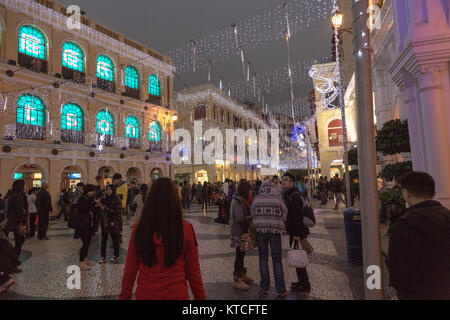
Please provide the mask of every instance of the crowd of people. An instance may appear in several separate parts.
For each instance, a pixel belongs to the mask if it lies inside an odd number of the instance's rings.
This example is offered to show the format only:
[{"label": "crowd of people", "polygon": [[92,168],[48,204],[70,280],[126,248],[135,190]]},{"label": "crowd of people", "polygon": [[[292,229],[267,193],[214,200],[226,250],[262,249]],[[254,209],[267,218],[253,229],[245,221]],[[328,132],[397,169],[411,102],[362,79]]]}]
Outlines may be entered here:
[{"label": "crowd of people", "polygon": [[[287,234],[291,248],[303,249],[308,255],[314,251],[308,240],[310,231],[305,219],[311,210],[306,181],[297,179],[287,172],[281,179],[277,176],[250,182],[244,179],[237,183],[228,179],[222,183],[190,184],[186,181],[180,184],[166,178],[160,178],[149,185],[123,182],[121,174],[114,174],[111,184],[103,186],[99,177],[96,185],[79,183],[73,192],[63,191],[60,197],[60,211],[54,218],[66,217],[69,227],[75,230],[74,238],[82,240],[79,252],[79,268],[84,271],[89,271],[95,263],[87,259],[93,236],[101,232],[101,248],[98,263],[103,264],[107,262],[107,239],[112,238],[113,255],[108,262],[115,263],[119,260],[124,224],[132,228],[119,299],[132,299],[133,287],[137,281],[135,299],[189,299],[189,286],[195,299],[207,299],[201,275],[197,240],[193,226],[184,217],[182,212],[189,212],[191,203],[197,201],[204,211],[214,205],[218,208],[217,222],[229,225],[231,245],[235,253],[231,286],[237,290],[248,290],[254,279],[250,278],[245,262],[246,252],[258,248],[261,297],[267,296],[270,286],[270,276],[268,264],[269,249],[272,257],[274,281],[278,299],[283,299],[287,294],[283,265],[282,235]],[[450,211],[433,199],[435,194],[434,181],[428,174],[413,172],[398,181],[403,190],[403,196],[409,207],[392,223],[387,265],[390,272],[390,283],[397,290],[399,299],[449,299]],[[26,238],[34,236],[36,221],[38,228],[38,239],[46,241],[49,217],[52,210],[51,199],[44,182],[41,189],[31,188],[26,196],[24,180],[15,180],[5,199],[0,196],[0,293],[15,283],[10,274],[21,272],[19,257]],[[291,284],[290,291],[308,295],[312,291],[306,267],[296,268],[297,280]],[[328,190],[326,179],[319,179],[318,190],[321,194]],[[336,186],[341,182],[336,176],[330,188],[336,193],[341,193]],[[14,248],[10,243],[8,236],[11,232],[14,236]]]}]

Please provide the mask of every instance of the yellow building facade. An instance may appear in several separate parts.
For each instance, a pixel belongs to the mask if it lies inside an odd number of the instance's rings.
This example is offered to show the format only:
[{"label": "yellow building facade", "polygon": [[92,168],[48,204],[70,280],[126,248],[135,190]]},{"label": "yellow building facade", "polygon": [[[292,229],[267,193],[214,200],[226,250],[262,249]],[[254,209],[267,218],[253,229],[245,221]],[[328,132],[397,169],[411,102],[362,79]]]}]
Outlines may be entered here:
[{"label": "yellow building facade", "polygon": [[[226,129],[256,129],[259,133],[259,129],[269,129],[275,124],[270,124],[259,115],[248,107],[232,99],[212,84],[207,84],[179,91],[177,95],[177,108],[178,120],[176,123],[176,129],[187,129],[190,133],[193,140],[194,138],[194,121],[202,121],[203,132],[212,128],[219,128],[224,138],[224,144],[226,137]],[[206,181],[211,182],[223,181],[227,178],[237,182],[241,179],[253,180],[265,178],[265,167],[257,164],[249,164],[246,158],[246,164],[235,164],[227,162],[225,159],[216,159],[214,164],[184,164],[174,167],[175,178],[181,181],[187,180],[193,182],[202,182]],[[253,144],[258,142],[246,138],[246,148],[248,151],[248,145]],[[193,158],[193,150],[191,150],[191,163],[194,163]],[[189,159],[189,155],[185,155],[185,160]],[[192,139],[192,147],[194,143]]]},{"label": "yellow building facade", "polygon": [[115,172],[122,174],[124,180],[135,180],[141,183],[148,183],[160,175],[171,176],[170,147],[170,137],[176,112],[168,107],[173,105],[173,67],[170,59],[82,15],[80,29],[68,28],[66,8],[55,1],[7,1],[0,5],[1,42],[0,61],[0,89],[1,93],[0,124],[0,180],[0,193],[5,194],[15,179],[25,178],[27,189],[49,181],[49,190],[55,203],[61,189],[79,182],[95,184],[99,175],[106,183]]}]

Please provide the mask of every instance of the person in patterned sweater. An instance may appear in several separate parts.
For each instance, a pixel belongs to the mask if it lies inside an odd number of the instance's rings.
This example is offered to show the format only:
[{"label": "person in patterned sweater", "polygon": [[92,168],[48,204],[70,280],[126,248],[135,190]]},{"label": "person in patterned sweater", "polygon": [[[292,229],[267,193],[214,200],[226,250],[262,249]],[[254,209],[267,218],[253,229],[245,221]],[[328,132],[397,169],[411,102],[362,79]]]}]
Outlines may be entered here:
[{"label": "person in patterned sweater", "polygon": [[259,261],[261,280],[261,296],[267,295],[270,285],[270,278],[268,264],[269,243],[271,250],[276,290],[279,298],[283,298],[287,293],[284,279],[284,275],[282,263],[282,249],[281,236],[285,231],[285,224],[287,213],[287,208],[281,196],[281,189],[273,184],[271,181],[264,181],[260,188],[259,193],[253,201],[251,208],[252,221],[257,233],[257,237],[259,254]]}]

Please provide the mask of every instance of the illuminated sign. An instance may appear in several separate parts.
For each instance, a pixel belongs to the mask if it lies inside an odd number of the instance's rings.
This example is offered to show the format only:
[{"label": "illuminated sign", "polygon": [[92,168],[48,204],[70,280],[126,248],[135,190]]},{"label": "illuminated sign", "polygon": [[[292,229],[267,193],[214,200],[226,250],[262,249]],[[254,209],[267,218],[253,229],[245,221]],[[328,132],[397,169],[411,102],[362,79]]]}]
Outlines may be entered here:
[{"label": "illuminated sign", "polygon": [[16,180],[23,179],[23,173],[15,173],[14,176],[15,181]]},{"label": "illuminated sign", "polygon": [[71,173],[70,175],[70,179],[81,179],[81,173]]},{"label": "illuminated sign", "polygon": [[35,173],[34,172],[33,177],[35,180],[39,180],[42,179],[42,174],[40,173]]}]

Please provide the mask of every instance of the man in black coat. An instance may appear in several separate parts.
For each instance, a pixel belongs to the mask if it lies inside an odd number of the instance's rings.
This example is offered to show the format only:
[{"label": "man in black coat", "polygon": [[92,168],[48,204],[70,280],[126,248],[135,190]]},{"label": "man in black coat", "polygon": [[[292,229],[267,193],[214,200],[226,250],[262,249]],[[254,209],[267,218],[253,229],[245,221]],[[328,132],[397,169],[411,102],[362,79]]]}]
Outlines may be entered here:
[{"label": "man in black coat", "polygon": [[8,202],[7,223],[5,233],[7,237],[11,231],[14,233],[15,249],[18,257],[20,256],[21,250],[23,245],[25,241],[25,233],[27,220],[28,204],[26,196],[24,192],[25,183],[24,180],[15,180],[13,184],[12,190],[8,197]]},{"label": "man in black coat", "polygon": [[[303,201],[301,196],[294,186],[295,186],[295,177],[287,172],[282,179],[282,186],[285,192],[283,196],[288,209],[288,213],[286,219],[286,231],[289,236],[290,247],[293,241],[297,242],[294,246],[298,248],[298,243],[301,244],[302,249],[310,253],[312,252],[312,248],[307,239],[310,230],[303,224],[303,215],[304,217],[303,208],[304,208]],[[292,283],[291,290],[294,292],[298,292],[308,294],[311,292],[311,288],[307,272],[307,268],[296,268],[298,283]]]},{"label": "man in black coat", "polygon": [[47,228],[48,230],[50,212],[52,211],[52,202],[50,193],[48,191],[48,183],[43,182],[41,187],[42,189],[38,194],[36,200],[36,205],[37,213],[39,217],[38,230],[38,240],[50,240],[47,236]]},{"label": "man in black coat", "polygon": [[435,193],[435,182],[429,174],[420,172],[411,172],[402,178],[400,182],[403,192],[403,197],[409,207],[403,213],[392,225],[391,229],[387,264],[390,274],[390,284],[396,289],[399,300],[450,300],[450,211],[438,202],[433,200]]}]

